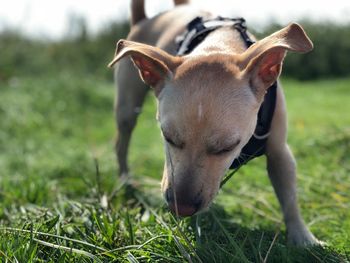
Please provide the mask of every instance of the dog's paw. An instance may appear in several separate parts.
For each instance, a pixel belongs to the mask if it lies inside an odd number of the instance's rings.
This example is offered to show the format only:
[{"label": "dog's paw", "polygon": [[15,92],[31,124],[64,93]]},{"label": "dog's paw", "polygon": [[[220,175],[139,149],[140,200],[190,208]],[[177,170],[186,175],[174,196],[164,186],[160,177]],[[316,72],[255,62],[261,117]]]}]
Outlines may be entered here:
[{"label": "dog's paw", "polygon": [[128,172],[122,172],[120,175],[120,179],[123,181],[127,181],[131,176]]},{"label": "dog's paw", "polygon": [[294,229],[291,231],[289,231],[287,236],[288,242],[289,245],[298,246],[322,246],[326,244],[318,239],[304,226],[298,229]]}]

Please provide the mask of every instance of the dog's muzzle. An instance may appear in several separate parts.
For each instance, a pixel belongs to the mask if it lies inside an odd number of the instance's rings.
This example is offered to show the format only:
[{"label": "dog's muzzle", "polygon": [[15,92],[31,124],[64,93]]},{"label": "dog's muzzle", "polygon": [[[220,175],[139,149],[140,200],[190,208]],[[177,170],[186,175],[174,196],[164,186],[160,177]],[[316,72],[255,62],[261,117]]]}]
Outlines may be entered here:
[{"label": "dog's muzzle", "polygon": [[176,193],[176,199],[175,201],[174,194],[174,190],[170,188],[168,188],[165,192],[165,198],[167,202],[168,206],[172,213],[176,215],[182,216],[184,217],[193,215],[200,210],[202,203],[202,199],[198,197],[198,195],[194,198],[188,198],[189,196],[187,193],[185,196],[180,193]]}]

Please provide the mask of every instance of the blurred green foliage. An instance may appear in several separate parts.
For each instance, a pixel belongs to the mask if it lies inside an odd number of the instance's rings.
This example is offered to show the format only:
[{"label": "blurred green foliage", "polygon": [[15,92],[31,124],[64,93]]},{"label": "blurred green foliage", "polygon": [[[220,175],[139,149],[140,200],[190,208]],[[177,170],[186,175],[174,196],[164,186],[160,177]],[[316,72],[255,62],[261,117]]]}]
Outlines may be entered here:
[{"label": "blurred green foliage", "polygon": [[73,36],[69,36],[57,41],[51,41],[29,38],[18,32],[13,30],[6,30],[0,34],[0,80],[6,80],[23,75],[34,75],[41,76],[49,74],[53,74],[64,71],[82,75],[91,74],[102,77],[111,77],[110,71],[107,69],[107,65],[114,55],[115,47],[116,42],[121,38],[125,38],[129,29],[129,24],[125,22],[123,23],[112,23],[104,27],[96,35],[88,35],[86,23],[79,21],[79,31]]},{"label": "blurred green foliage", "polygon": [[[27,38],[20,33],[12,30],[7,30],[0,33],[0,80],[7,80],[20,75],[44,75],[61,71],[68,71],[74,74],[92,74],[105,78],[111,78],[112,74],[105,67],[113,56],[116,42],[121,38],[125,38],[130,27],[127,22],[118,23],[114,22],[101,29],[98,33],[91,35],[84,20],[78,20],[75,26],[77,32],[73,36],[69,35],[59,41],[51,41]],[[307,54],[295,54],[287,56],[284,68],[284,75],[302,80],[335,77],[349,76],[350,60],[350,24],[337,24],[330,22],[320,22],[302,21],[301,23],[312,40],[315,47],[313,51]],[[279,29],[283,26],[276,23],[272,23],[261,32],[253,32],[260,38],[265,36]]]}]

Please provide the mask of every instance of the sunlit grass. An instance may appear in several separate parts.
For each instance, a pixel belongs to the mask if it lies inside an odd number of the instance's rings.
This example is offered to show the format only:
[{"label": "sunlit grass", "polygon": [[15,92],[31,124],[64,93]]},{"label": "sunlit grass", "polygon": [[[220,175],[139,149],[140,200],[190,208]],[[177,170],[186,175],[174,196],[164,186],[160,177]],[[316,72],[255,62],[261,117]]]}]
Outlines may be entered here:
[{"label": "sunlit grass", "polygon": [[41,78],[14,79],[7,83],[1,83],[0,96],[0,259],[5,262],[64,262],[68,261],[89,262],[182,262],[186,261],[199,262],[343,262],[350,259],[350,182],[349,178],[350,166],[350,106],[348,102],[350,93],[350,79],[332,80],[302,83],[290,80],[284,81],[289,113],[289,141],[298,161],[299,196],[302,213],[314,234],[329,245],[325,248],[300,249],[286,246],[285,232],[279,207],[266,173],[263,157],[253,161],[243,168],[224,186],[210,210],[195,217],[178,220],[168,213],[161,198],[159,186],[163,163],[163,146],[155,119],[155,102],[150,93],[134,135],[130,152],[130,162],[133,176],[132,185],[119,181],[113,150],[115,133],[113,106],[114,91],[113,84],[97,79],[63,74]]}]

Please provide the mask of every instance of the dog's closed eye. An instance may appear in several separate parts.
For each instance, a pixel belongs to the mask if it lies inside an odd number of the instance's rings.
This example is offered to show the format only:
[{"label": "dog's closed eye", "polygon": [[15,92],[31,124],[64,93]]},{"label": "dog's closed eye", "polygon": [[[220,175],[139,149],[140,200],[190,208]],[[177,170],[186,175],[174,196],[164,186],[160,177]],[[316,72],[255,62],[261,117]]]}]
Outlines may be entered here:
[{"label": "dog's closed eye", "polygon": [[178,147],[178,146],[173,140],[168,137],[165,137],[164,135],[164,139],[165,139],[167,143],[169,143],[171,146]]},{"label": "dog's closed eye", "polygon": [[171,135],[167,133],[163,131],[162,130],[163,136],[164,138],[167,143],[173,147],[180,149],[182,149],[184,147],[185,143],[178,138],[180,136],[173,136],[175,135],[169,136]]},{"label": "dog's closed eye", "polygon": [[209,146],[207,150],[208,154],[215,155],[223,155],[227,154],[231,152],[239,145],[240,141],[239,139],[231,143],[221,146],[219,142],[214,145],[210,146]]}]

